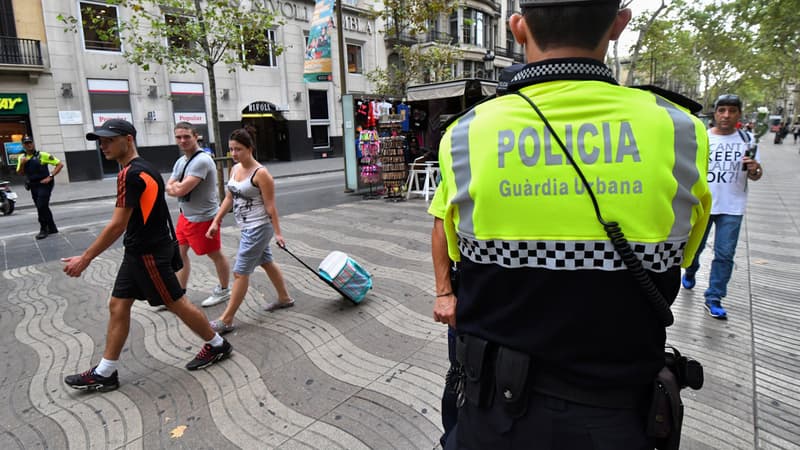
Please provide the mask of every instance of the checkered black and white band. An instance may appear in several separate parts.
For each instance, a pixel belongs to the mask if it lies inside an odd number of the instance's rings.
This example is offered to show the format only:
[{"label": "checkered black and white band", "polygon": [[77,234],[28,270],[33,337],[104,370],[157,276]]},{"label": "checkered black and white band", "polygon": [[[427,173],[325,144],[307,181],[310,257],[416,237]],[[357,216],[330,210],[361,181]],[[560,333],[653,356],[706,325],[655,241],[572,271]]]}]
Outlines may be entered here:
[{"label": "checkered black and white band", "polygon": [[569,62],[565,63],[547,64],[529,66],[519,71],[512,80],[512,83],[522,80],[535,78],[570,75],[574,75],[578,74],[598,77],[599,78],[613,78],[613,74],[609,68],[603,65],[579,62]]},{"label": "checkered black and white band", "polygon": [[[494,264],[508,268],[531,267],[558,270],[569,270],[590,269],[612,271],[626,269],[624,264],[610,241],[525,241],[481,240],[459,236],[459,248],[462,254],[473,262],[485,264]],[[663,272],[681,263],[686,242],[643,243],[631,243],[634,252],[641,261],[644,269],[656,272]]]}]

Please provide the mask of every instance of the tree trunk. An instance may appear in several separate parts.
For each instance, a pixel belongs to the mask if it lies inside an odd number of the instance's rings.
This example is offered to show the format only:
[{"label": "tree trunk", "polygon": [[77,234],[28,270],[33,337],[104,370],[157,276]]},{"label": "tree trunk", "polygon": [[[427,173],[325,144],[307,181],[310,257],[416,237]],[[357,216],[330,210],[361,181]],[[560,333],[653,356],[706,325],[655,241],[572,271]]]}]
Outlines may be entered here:
[{"label": "tree trunk", "polygon": [[218,116],[216,81],[214,69],[215,64],[212,58],[210,46],[207,40],[207,35],[201,0],[194,0],[196,15],[203,36],[205,36],[201,44],[205,57],[205,62],[204,67],[207,73],[209,84],[210,106],[211,108],[210,117],[212,125],[212,136],[207,137],[207,141],[209,145],[214,144],[212,147],[216,156],[223,156]]},{"label": "tree trunk", "polygon": [[665,0],[661,0],[661,3],[658,9],[653,13],[648,21],[640,31],[634,49],[633,53],[630,57],[630,64],[626,82],[625,84],[629,86],[633,84],[635,70],[642,44],[643,44],[644,38],[657,17],[666,6]]}]

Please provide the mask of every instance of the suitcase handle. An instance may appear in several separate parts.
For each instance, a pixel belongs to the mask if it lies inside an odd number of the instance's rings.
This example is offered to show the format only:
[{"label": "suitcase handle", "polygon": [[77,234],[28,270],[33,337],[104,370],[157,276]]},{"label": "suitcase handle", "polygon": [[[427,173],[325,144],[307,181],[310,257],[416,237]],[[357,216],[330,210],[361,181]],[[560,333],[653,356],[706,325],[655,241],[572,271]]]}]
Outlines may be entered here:
[{"label": "suitcase handle", "polygon": [[326,279],[316,270],[310,266],[297,256],[293,253],[284,245],[276,244],[276,245],[285,251],[305,267],[316,275],[320,279],[328,285],[334,289],[341,295],[348,300],[357,305],[359,303],[354,300],[342,290],[334,284],[330,282]]}]

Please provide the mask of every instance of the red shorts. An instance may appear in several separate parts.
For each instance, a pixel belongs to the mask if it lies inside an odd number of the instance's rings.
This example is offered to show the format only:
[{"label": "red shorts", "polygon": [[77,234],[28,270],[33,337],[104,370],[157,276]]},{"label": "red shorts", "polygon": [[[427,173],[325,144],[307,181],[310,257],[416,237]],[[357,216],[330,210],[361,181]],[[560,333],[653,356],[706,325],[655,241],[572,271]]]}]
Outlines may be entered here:
[{"label": "red shorts", "polygon": [[221,249],[221,241],[220,237],[221,233],[217,232],[212,239],[208,239],[205,235],[212,221],[200,222],[196,223],[188,221],[182,213],[179,216],[176,228],[176,233],[179,245],[184,246],[188,245],[197,255],[203,255],[217,251]]}]

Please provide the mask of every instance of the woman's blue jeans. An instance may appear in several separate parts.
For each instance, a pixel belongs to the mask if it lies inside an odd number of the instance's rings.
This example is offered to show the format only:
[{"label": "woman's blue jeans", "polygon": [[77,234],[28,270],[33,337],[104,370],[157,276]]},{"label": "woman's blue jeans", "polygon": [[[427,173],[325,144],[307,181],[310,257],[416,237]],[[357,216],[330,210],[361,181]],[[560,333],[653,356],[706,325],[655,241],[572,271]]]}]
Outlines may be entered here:
[{"label": "woman's blue jeans", "polygon": [[698,251],[692,263],[686,271],[686,276],[693,277],[700,267],[699,258],[706,245],[707,240],[712,224],[715,226],[714,257],[712,261],[708,288],[705,292],[706,301],[713,300],[719,300],[727,295],[727,285],[731,277],[734,263],[734,258],[743,215],[715,214],[710,216],[709,222]]}]

